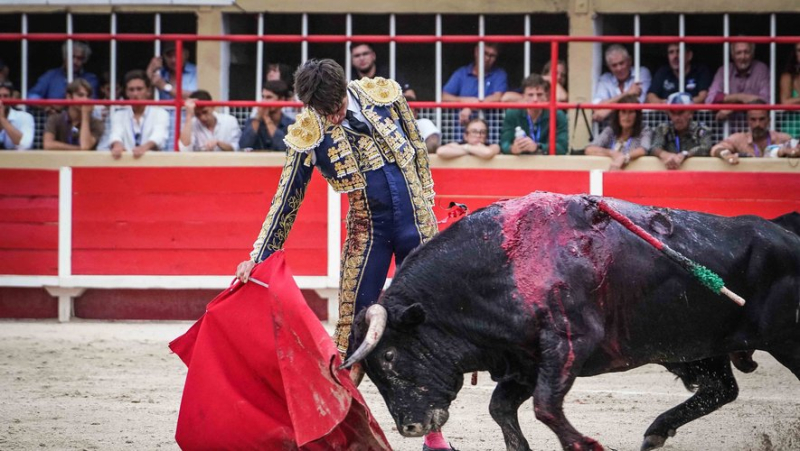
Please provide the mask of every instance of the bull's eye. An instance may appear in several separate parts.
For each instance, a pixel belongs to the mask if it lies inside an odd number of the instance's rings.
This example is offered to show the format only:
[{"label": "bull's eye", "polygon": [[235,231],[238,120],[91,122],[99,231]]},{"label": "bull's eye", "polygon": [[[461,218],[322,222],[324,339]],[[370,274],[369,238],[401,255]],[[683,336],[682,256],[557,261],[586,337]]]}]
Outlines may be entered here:
[{"label": "bull's eye", "polygon": [[394,358],[394,351],[392,351],[390,350],[385,353],[384,357],[387,362],[391,362]]}]

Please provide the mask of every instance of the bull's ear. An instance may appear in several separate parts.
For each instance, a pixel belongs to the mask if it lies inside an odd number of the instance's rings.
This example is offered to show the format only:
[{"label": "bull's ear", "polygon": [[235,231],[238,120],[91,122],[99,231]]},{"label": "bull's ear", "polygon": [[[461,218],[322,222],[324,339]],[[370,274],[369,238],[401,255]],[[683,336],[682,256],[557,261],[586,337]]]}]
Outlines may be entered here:
[{"label": "bull's ear", "polygon": [[424,322],[426,318],[426,313],[423,306],[419,303],[415,303],[410,306],[405,308],[400,314],[398,320],[398,327],[410,328],[415,327]]}]

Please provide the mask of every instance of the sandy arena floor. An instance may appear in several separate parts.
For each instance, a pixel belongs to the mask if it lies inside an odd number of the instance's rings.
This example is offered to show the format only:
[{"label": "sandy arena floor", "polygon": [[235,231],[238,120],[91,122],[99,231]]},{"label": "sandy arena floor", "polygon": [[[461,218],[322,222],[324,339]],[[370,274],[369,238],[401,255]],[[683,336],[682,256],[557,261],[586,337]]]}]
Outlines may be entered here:
[{"label": "sandy arena floor", "polygon": [[[178,449],[173,437],[186,369],[166,344],[189,328],[190,322],[92,322],[79,320],[69,323],[0,321],[0,450],[60,449],[65,450],[133,450]],[[663,450],[800,450],[800,381],[767,354],[756,353],[760,368],[753,374],[736,373],[740,386],[739,400],[680,429]],[[579,379],[567,399],[565,409],[570,421],[583,433],[595,437],[610,450],[638,450],[644,430],[659,413],[689,397],[681,383],[659,366],[648,366],[627,373]],[[488,402],[494,385],[487,374],[480,374],[478,386],[465,385],[451,409],[451,416],[445,435],[461,450],[504,450],[501,431],[488,414]],[[362,387],[368,402],[396,450],[420,451],[422,440],[400,437],[375,387],[367,382]],[[534,450],[557,450],[559,445],[553,433],[534,419],[530,402],[520,409],[521,423]]]}]

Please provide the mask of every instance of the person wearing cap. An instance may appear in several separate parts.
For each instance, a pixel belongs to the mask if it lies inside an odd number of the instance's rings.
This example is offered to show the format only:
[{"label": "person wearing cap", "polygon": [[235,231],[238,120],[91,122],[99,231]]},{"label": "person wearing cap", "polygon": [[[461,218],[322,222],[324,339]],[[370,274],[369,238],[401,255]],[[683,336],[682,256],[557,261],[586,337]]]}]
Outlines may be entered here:
[{"label": "person wearing cap", "polygon": [[0,82],[0,149],[15,150],[27,150],[32,148],[34,133],[34,120],[32,115],[26,112],[17,110],[3,104],[3,100],[9,99],[13,98],[14,86],[10,81]]},{"label": "person wearing cap", "polygon": [[[698,156],[708,156],[711,148],[711,133],[708,127],[693,121],[693,110],[668,110],[669,122],[658,125],[655,130],[651,151],[651,155],[658,157],[665,165],[667,169],[678,169],[687,158]],[[684,92],[670,94],[667,100],[667,105],[693,105],[691,94]]]},{"label": "person wearing cap", "polygon": [[[156,56],[152,58],[146,70],[147,74],[150,78],[151,83],[158,91],[161,100],[169,100],[174,98],[175,90],[174,81],[176,77],[176,67],[177,59],[174,41],[164,44],[162,56]],[[184,48],[182,54],[183,67],[182,76],[182,97],[186,100],[197,88],[197,67],[192,63],[188,62],[190,55],[189,49]]]},{"label": "person wearing cap", "polygon": [[[27,95],[28,99],[64,99],[66,96],[66,89],[68,84],[67,61],[68,46],[66,42],[62,46],[62,52],[63,64],[59,67],[49,70],[39,77],[35,85],[28,91]],[[84,67],[91,55],[91,49],[88,44],[81,42],[73,42],[72,56],[73,74],[73,79],[80,78],[84,79],[91,85],[93,93],[97,93],[99,89],[99,79],[95,74],[85,71]]]},{"label": "person wearing cap", "polygon": [[[721,142],[713,146],[710,152],[710,156],[719,158],[731,165],[738,165],[740,157],[786,157],[793,158],[800,157],[800,153],[797,147],[790,146],[792,139],[790,135],[769,129],[770,125],[769,113],[765,110],[755,108],[747,111],[748,132],[735,133],[726,138]],[[767,103],[759,99],[750,104],[757,105],[763,105]]]}]

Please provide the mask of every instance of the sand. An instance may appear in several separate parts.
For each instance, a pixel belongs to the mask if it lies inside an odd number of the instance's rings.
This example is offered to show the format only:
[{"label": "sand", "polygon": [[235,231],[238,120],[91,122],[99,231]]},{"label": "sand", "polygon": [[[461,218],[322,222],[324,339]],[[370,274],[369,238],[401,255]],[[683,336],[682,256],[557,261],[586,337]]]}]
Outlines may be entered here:
[{"label": "sand", "polygon": [[[0,450],[105,450],[128,449],[135,450],[178,449],[174,435],[186,367],[168,349],[166,344],[189,328],[190,322],[100,322],[78,320],[63,324],[46,321],[0,321]],[[754,357],[761,365],[754,374],[736,373],[741,388],[738,400],[703,418],[682,427],[663,450],[800,450],[800,381],[768,355],[759,351]],[[624,373],[578,379],[565,403],[565,413],[578,430],[599,440],[609,450],[638,450],[645,430],[655,416],[690,396],[679,381],[661,367],[652,365]],[[475,387],[467,382],[451,408],[445,435],[460,450],[504,450],[501,431],[488,414],[488,404],[494,384],[484,372]],[[421,450],[422,439],[400,437],[380,395],[372,384],[366,381],[361,389],[395,450]],[[521,424],[533,450],[558,450],[555,434],[534,419],[530,402],[520,408]]]}]

